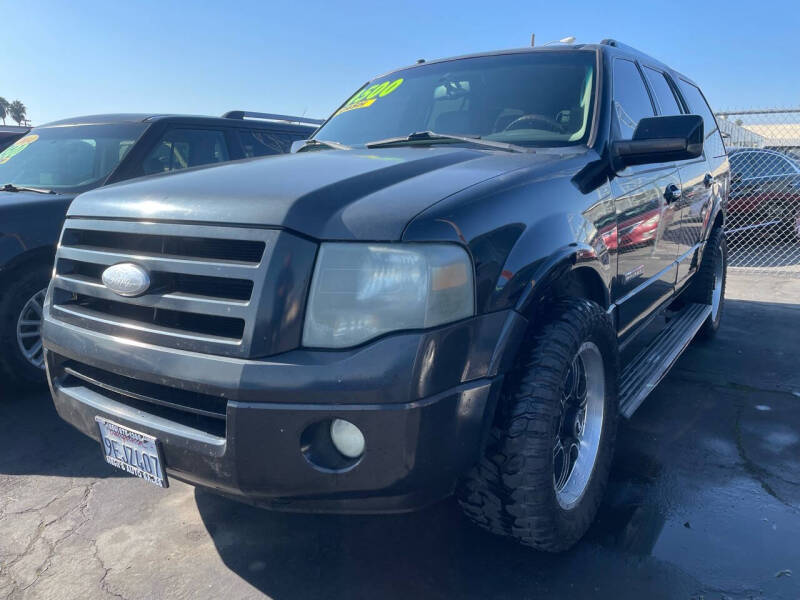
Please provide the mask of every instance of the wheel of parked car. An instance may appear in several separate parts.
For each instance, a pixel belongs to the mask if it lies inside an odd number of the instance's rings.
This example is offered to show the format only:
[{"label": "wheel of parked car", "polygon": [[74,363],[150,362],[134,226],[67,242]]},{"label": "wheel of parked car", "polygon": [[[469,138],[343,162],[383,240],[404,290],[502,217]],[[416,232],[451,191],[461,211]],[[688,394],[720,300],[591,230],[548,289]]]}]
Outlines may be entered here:
[{"label": "wheel of parked car", "polygon": [[39,266],[31,269],[17,277],[0,301],[0,371],[4,377],[18,383],[28,384],[44,382],[44,358],[41,335],[42,314],[46,289],[51,271],[48,266]]},{"label": "wheel of parked car", "polygon": [[724,308],[724,300],[727,266],[727,245],[723,228],[719,227],[712,232],[707,242],[706,249],[703,254],[702,262],[688,293],[691,301],[711,305],[712,309],[711,314],[698,333],[699,338],[708,339],[713,337],[719,328]]},{"label": "wheel of parked car", "polygon": [[467,516],[480,526],[494,533],[510,536],[537,549],[555,552],[565,550],[581,538],[594,518],[606,486],[613,453],[618,406],[617,387],[618,362],[615,331],[605,311],[595,303],[580,299],[570,299],[556,303],[545,322],[528,335],[515,371],[509,374],[505,390],[484,456],[458,487],[459,501]]}]

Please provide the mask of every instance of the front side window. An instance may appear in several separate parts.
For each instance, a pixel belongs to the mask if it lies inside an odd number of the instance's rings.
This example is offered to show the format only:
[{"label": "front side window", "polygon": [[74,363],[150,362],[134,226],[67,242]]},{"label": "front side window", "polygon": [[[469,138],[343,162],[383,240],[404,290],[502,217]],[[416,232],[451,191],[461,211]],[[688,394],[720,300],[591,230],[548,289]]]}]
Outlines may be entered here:
[{"label": "front side window", "polygon": [[65,193],[77,193],[102,185],[111,172],[116,168],[147,127],[141,123],[125,123],[123,124],[67,125],[35,128],[0,153],[0,186],[9,183],[19,187],[37,187]]},{"label": "front side window", "polygon": [[474,136],[489,140],[539,147],[585,144],[589,138],[593,113],[596,53],[592,51],[542,51],[461,59],[429,64],[398,71],[370,82],[349,99],[315,135],[317,139],[355,146],[426,131],[442,134]]},{"label": "front side window", "polygon": [[644,71],[647,79],[655,96],[660,109],[660,114],[665,116],[680,115],[682,111],[673,91],[667,79],[665,74],[649,67],[644,67]]},{"label": "front side window", "polygon": [[655,116],[651,100],[640,73],[635,63],[624,59],[615,59],[613,71],[613,88],[614,106],[620,133],[620,139],[631,139],[638,123],[643,118]]},{"label": "front side window", "polygon": [[218,130],[203,130],[183,128],[172,128],[167,130],[145,159],[143,163],[143,171],[147,175],[178,170],[190,167],[222,162],[229,160],[228,150],[223,132]]}]

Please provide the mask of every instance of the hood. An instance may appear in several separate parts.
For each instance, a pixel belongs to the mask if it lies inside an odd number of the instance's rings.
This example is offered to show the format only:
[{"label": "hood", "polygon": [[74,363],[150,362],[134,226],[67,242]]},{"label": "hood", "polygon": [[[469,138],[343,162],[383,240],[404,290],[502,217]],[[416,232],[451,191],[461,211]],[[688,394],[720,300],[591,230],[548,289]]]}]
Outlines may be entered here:
[{"label": "hood", "polygon": [[183,221],[284,227],[318,239],[337,240],[355,239],[381,241],[399,240],[406,225],[414,216],[439,201],[468,187],[510,171],[555,160],[553,156],[477,150],[451,147],[407,147],[366,150],[323,150],[241,161],[109,186],[80,195],[70,208],[69,216]]}]

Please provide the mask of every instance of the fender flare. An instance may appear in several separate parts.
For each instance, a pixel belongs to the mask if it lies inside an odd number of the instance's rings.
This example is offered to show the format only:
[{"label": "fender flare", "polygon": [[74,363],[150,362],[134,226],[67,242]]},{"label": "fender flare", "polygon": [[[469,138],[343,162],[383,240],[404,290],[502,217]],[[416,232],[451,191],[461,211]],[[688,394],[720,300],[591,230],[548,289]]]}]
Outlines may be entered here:
[{"label": "fender flare", "polygon": [[577,270],[590,269],[597,282],[600,298],[602,307],[607,310],[611,303],[611,283],[616,273],[612,265],[616,266],[615,255],[605,254],[608,264],[604,266],[604,258],[600,256],[591,245],[574,243],[555,252],[537,268],[530,280],[530,284],[516,303],[515,310],[524,315],[530,315],[537,303],[541,301],[556,282],[564,276]]}]

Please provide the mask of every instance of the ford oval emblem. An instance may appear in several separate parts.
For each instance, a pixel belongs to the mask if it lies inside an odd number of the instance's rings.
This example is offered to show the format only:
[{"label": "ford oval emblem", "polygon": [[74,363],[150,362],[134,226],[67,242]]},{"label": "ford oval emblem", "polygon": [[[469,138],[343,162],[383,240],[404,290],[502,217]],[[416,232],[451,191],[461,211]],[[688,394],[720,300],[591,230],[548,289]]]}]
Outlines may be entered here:
[{"label": "ford oval emblem", "polygon": [[151,282],[148,272],[142,267],[133,263],[121,263],[108,267],[102,274],[102,282],[111,291],[121,296],[128,297],[132,297],[140,295],[146,292],[150,286]]}]

